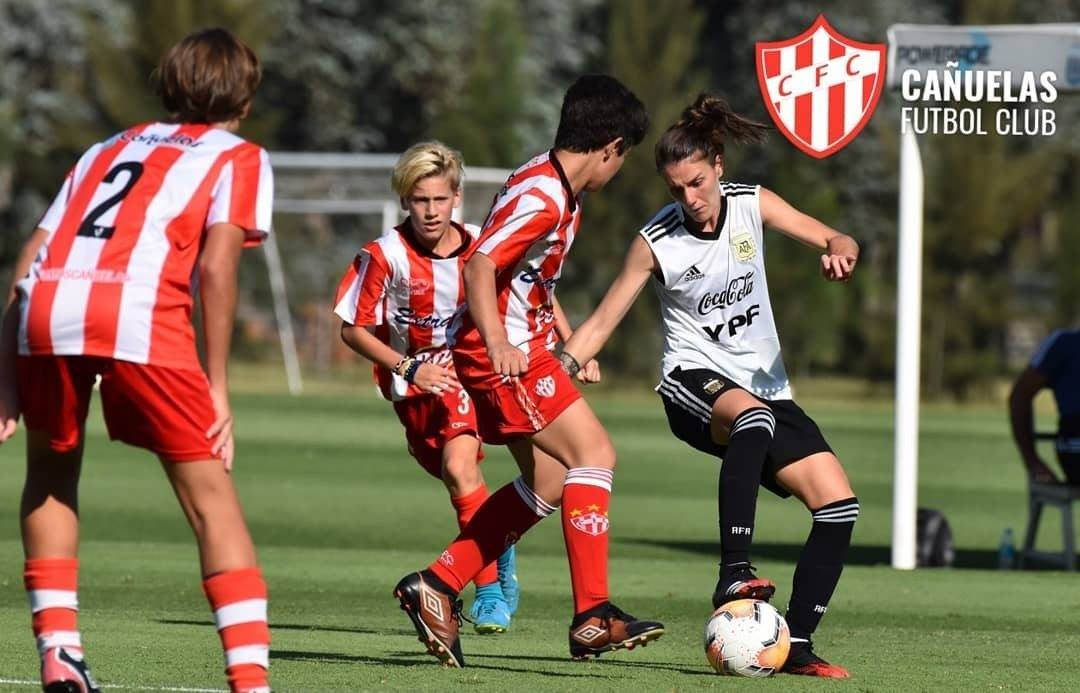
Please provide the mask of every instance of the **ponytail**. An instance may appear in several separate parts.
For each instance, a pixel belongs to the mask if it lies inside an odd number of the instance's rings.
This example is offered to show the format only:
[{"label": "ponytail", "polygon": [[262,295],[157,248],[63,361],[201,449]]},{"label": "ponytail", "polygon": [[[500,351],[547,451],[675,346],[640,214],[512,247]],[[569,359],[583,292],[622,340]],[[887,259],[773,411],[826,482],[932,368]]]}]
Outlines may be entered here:
[{"label": "ponytail", "polygon": [[682,112],[680,119],[665,132],[655,146],[655,159],[657,170],[661,172],[666,165],[700,155],[712,162],[717,157],[723,157],[725,141],[729,138],[737,144],[762,142],[769,126],[736,114],[725,100],[702,92],[695,101]]}]

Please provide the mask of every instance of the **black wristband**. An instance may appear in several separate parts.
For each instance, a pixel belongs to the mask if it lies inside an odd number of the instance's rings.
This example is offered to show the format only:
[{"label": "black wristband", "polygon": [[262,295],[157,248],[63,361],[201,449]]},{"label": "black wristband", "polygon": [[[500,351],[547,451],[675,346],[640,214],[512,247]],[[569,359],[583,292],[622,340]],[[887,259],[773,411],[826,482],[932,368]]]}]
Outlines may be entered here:
[{"label": "black wristband", "polygon": [[413,359],[409,364],[402,376],[408,383],[413,383],[416,375],[422,363],[419,359]]},{"label": "black wristband", "polygon": [[576,375],[581,370],[581,366],[574,356],[567,352],[564,351],[560,353],[559,359],[563,368],[568,375],[572,377]]}]

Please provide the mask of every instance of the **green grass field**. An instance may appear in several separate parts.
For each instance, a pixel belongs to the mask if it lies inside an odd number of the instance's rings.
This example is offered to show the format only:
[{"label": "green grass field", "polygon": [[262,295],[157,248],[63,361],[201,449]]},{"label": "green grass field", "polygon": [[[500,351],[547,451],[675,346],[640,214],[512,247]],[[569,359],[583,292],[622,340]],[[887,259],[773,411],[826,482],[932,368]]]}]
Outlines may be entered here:
[{"label": "green grass field", "polygon": [[[755,682],[711,675],[702,653],[701,634],[715,578],[715,461],[684,447],[668,434],[656,397],[646,392],[589,395],[621,454],[612,508],[611,585],[619,605],[636,615],[665,620],[669,633],[647,648],[582,664],[567,659],[566,631],[571,609],[566,562],[558,519],[543,522],[518,545],[523,604],[510,633],[496,637],[463,636],[467,670],[441,670],[423,652],[389,591],[401,575],[430,561],[455,532],[444,489],[407,458],[399,426],[388,407],[363,388],[361,393],[288,396],[251,392],[233,397],[239,430],[237,478],[271,591],[272,673],[277,691],[433,690],[640,691],[717,689],[892,691],[989,690],[1075,690],[1080,687],[1080,576],[1048,571],[1016,573],[994,571],[995,549],[1003,527],[1023,529],[1024,489],[1002,410],[929,409],[923,418],[920,504],[946,512],[961,552],[955,569],[898,572],[889,568],[892,453],[891,415],[887,406],[807,400],[803,404],[819,422],[848,469],[863,507],[848,568],[816,640],[820,653],[851,668],[855,678],[839,683],[783,676]],[[129,690],[212,690],[223,688],[222,657],[201,590],[193,541],[155,459],[141,451],[107,442],[97,411],[92,415],[83,484],[83,536],[80,622],[88,655],[99,681]],[[38,670],[21,580],[22,556],[16,525],[23,451],[19,442],[0,450],[0,690],[29,690]],[[782,501],[766,493],[760,498],[755,551],[759,572],[780,582],[777,605],[786,603],[794,561],[809,526],[808,513],[794,500]],[[492,489],[513,477],[512,462],[502,449],[490,449],[484,469]],[[1049,549],[1060,545],[1058,520],[1049,517],[1041,541]]]}]

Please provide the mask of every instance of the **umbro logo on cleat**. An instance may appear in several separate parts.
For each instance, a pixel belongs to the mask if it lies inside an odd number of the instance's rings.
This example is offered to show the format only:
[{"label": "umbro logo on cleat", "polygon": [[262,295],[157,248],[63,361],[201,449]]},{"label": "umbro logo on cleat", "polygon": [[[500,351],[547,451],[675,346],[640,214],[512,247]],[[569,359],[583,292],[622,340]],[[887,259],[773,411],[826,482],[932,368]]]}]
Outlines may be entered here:
[{"label": "umbro logo on cleat", "polygon": [[434,617],[440,621],[444,619],[444,614],[442,606],[442,602],[438,595],[432,592],[426,585],[421,585],[421,602],[425,610],[431,613]]},{"label": "umbro logo on cleat", "polygon": [[695,266],[697,265],[692,265],[684,274],[682,277],[682,281],[692,281],[702,279],[705,275]]},{"label": "umbro logo on cleat", "polygon": [[607,631],[591,623],[583,626],[573,633],[573,637],[580,642],[590,643],[602,637]]}]

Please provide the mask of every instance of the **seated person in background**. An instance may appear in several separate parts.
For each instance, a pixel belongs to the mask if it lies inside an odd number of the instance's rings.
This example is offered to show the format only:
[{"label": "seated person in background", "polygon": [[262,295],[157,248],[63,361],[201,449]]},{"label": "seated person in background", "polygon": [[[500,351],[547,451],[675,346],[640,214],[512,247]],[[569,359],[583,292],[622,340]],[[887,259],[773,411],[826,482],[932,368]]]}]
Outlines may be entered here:
[{"label": "seated person in background", "polygon": [[1013,435],[1031,479],[1042,483],[1058,483],[1058,478],[1036,452],[1032,403],[1039,390],[1048,387],[1052,389],[1059,414],[1056,448],[1059,462],[1069,485],[1080,486],[1080,329],[1072,330],[1057,330],[1041,344],[1029,365],[1018,377],[1011,391],[1009,403]]}]

